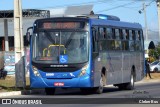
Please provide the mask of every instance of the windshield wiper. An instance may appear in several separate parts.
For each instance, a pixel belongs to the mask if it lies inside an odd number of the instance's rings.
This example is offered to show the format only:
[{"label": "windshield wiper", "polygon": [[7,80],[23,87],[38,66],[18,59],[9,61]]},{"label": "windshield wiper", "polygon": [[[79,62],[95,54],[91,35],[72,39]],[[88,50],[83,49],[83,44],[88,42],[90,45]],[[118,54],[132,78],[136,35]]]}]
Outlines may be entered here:
[{"label": "windshield wiper", "polygon": [[54,40],[49,33],[45,30],[44,31],[47,36],[47,38],[54,46],[55,42]]}]

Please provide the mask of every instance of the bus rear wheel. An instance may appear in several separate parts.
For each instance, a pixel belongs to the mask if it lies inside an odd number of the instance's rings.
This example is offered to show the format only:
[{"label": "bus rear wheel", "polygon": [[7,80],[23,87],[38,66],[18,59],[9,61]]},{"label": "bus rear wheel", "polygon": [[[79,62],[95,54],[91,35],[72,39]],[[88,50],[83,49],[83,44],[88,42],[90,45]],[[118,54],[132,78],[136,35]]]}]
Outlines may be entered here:
[{"label": "bus rear wheel", "polygon": [[55,88],[45,88],[46,95],[54,95],[55,93]]},{"label": "bus rear wheel", "polygon": [[130,80],[130,82],[129,83],[125,83],[117,85],[120,90],[133,90],[134,88],[135,82],[135,78],[134,73],[131,73]]},{"label": "bus rear wheel", "polygon": [[126,84],[126,89],[129,90],[133,90],[135,85],[135,77],[133,72],[131,75],[130,82]]}]

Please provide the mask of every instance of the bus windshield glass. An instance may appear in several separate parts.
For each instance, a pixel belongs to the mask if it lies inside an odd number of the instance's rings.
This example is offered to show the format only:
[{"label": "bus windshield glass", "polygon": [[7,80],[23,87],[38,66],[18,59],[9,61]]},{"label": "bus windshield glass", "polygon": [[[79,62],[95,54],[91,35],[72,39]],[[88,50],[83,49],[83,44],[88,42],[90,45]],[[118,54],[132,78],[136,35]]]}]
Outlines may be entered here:
[{"label": "bus windshield glass", "polygon": [[67,31],[60,31],[42,30],[44,31],[40,31],[40,32],[33,35],[33,56],[32,58],[34,62],[41,63],[62,64],[83,63],[88,61],[88,32],[84,31],[75,31],[71,32]]}]

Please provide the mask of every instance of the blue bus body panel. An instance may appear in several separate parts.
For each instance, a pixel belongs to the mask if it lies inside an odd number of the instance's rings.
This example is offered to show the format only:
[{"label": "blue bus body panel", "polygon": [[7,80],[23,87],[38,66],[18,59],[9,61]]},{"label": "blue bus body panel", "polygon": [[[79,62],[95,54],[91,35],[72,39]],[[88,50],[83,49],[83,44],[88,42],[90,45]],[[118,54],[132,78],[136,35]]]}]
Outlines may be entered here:
[{"label": "blue bus body panel", "polygon": [[[80,70],[73,72],[58,72],[60,73],[53,72],[47,73],[49,72],[45,72],[38,70],[39,74],[42,76],[38,77],[33,74],[31,67],[30,70],[30,82],[31,80],[30,86],[33,88],[38,88],[53,87],[76,87],[74,88],[79,87],[92,87],[91,79],[89,74],[87,73],[83,76],[79,77],[79,74],[81,70]],[[54,86],[54,83],[64,83],[64,86]],[[89,72],[89,69],[86,71]]]}]

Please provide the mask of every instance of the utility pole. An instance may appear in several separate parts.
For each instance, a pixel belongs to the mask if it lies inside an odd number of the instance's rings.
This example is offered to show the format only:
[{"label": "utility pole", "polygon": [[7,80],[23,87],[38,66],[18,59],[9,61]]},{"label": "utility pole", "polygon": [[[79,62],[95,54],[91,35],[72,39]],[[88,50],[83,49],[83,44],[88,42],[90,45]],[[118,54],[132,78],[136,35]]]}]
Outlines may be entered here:
[{"label": "utility pole", "polygon": [[[145,22],[145,31],[146,39],[146,43],[148,43],[148,28],[147,21],[146,10],[146,6],[144,2],[143,5],[144,16],[145,20],[144,18]],[[148,51],[147,52],[148,54]]]},{"label": "utility pole", "polygon": [[143,8],[140,10],[139,11],[140,15],[143,11],[144,15],[145,27],[145,47],[146,51],[145,49],[145,55],[149,56],[148,55],[149,52],[148,47],[146,49],[146,45],[149,45],[148,36],[148,28],[147,21],[146,8],[148,5],[147,6],[144,2],[143,4]]},{"label": "utility pole", "polygon": [[22,87],[24,88],[26,83],[25,76],[25,71],[24,67],[25,69],[24,56],[24,45],[23,41],[22,26],[22,11],[21,0],[14,0],[14,39],[15,55],[15,80],[16,80],[15,84],[16,82],[15,86],[18,87]]},{"label": "utility pole", "polygon": [[159,40],[160,38],[160,0],[155,1],[157,2],[158,14],[158,20],[159,32]]},{"label": "utility pole", "polygon": [[21,0],[14,0],[14,40],[15,54],[15,63],[18,63],[20,60],[23,55],[24,57],[24,46],[23,42],[22,27],[22,13]]}]

